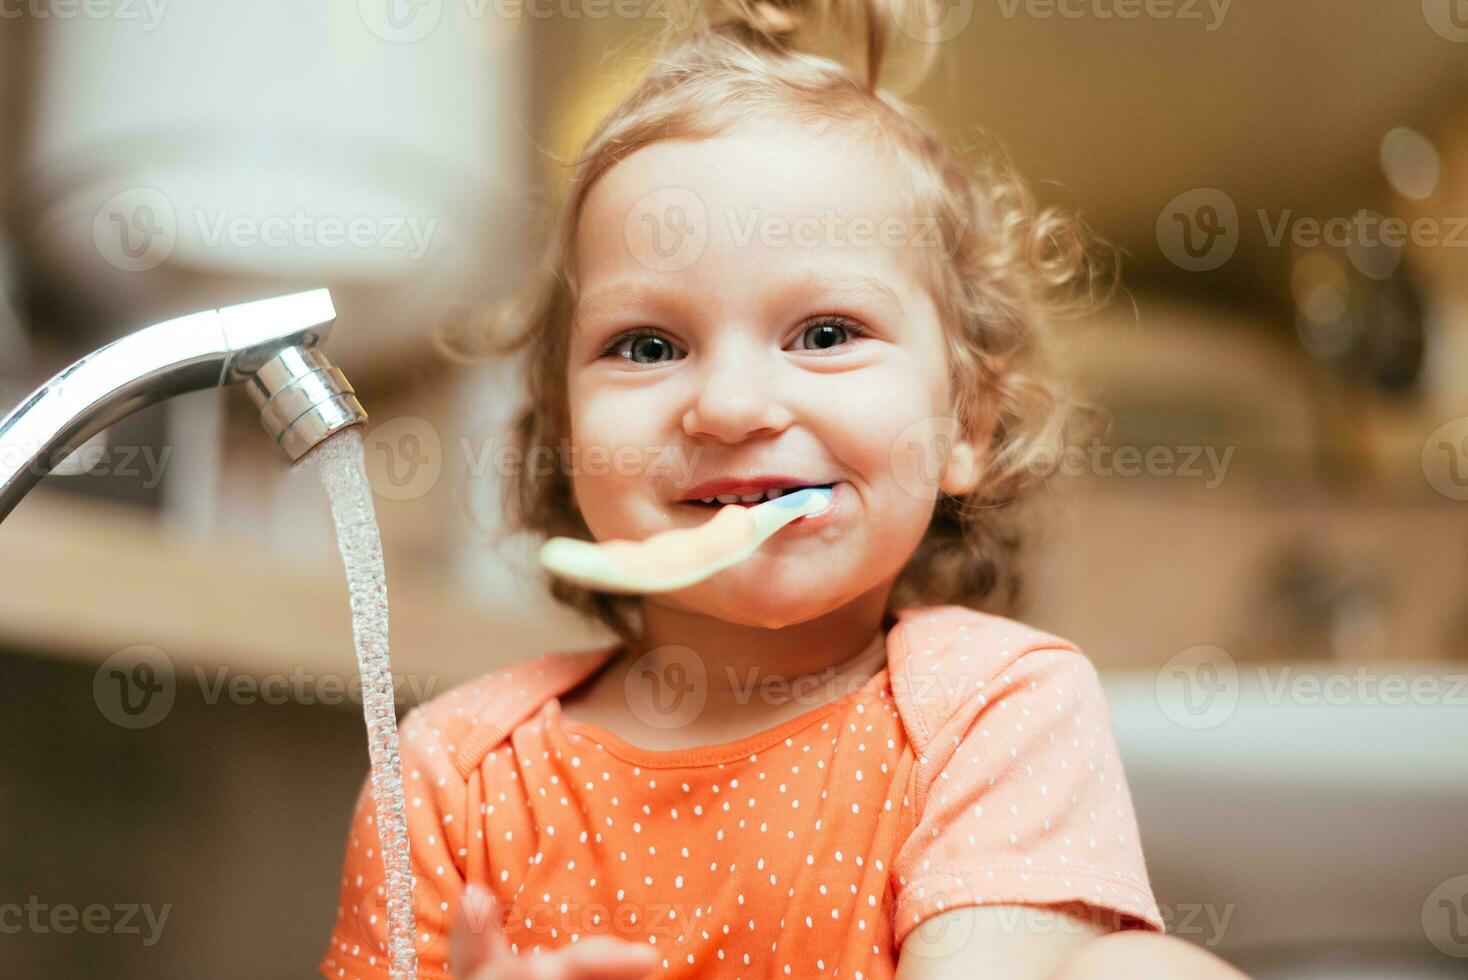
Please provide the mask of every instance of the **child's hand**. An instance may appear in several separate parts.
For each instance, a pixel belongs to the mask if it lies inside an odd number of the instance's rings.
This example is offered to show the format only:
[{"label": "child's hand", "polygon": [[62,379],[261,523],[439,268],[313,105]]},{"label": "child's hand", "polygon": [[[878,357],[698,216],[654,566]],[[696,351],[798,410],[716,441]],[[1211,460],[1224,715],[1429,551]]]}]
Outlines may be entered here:
[{"label": "child's hand", "polygon": [[658,963],[656,951],[647,944],[605,936],[593,936],[548,953],[518,956],[511,951],[502,930],[493,896],[470,885],[465,891],[456,913],[451,938],[451,965],[453,976],[459,980],[637,980],[647,975]]}]

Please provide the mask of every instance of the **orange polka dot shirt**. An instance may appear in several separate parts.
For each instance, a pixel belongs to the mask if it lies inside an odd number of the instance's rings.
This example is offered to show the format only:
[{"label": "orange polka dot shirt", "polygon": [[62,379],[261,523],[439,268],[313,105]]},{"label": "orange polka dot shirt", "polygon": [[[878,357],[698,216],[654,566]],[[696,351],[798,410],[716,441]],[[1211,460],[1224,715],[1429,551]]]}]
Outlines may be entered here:
[{"label": "orange polka dot shirt", "polygon": [[[1012,620],[948,604],[899,610],[887,637],[887,665],[856,690],[760,733],[734,742],[668,751],[642,749],[597,726],[564,718],[558,697],[602,666],[619,647],[550,653],[467,683],[410,712],[402,726],[402,759],[413,866],[420,977],[448,978],[448,931],[465,884],[477,883],[495,895],[512,950],[532,956],[600,933],[648,943],[661,955],[656,977],[893,977],[903,939],[927,919],[962,905],[1088,903],[1121,928],[1165,929],[1150,886],[1107,706],[1094,666],[1074,645]],[[347,843],[337,920],[319,970],[329,978],[388,978],[386,898],[370,783],[363,783]]]}]

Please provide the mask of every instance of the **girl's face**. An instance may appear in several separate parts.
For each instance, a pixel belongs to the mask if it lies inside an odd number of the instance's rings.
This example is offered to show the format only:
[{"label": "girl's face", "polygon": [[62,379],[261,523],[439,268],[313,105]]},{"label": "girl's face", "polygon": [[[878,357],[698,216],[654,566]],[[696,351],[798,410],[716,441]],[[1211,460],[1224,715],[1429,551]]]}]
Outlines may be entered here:
[{"label": "girl's face", "polygon": [[725,477],[793,476],[797,484],[836,483],[833,506],[819,523],[787,525],[743,562],[688,588],[646,598],[752,627],[777,628],[819,617],[875,589],[889,589],[931,521],[943,441],[934,431],[952,414],[938,313],[918,276],[924,250],[941,247],[932,223],[904,212],[897,193],[901,174],[876,149],[833,133],[816,136],[795,128],[769,126],[702,141],[661,142],[640,148],[605,173],[585,200],[576,240],[579,288],[568,365],[571,454],[565,460],[582,514],[596,539],[636,539],[709,521],[718,508],[683,501],[698,484]]}]

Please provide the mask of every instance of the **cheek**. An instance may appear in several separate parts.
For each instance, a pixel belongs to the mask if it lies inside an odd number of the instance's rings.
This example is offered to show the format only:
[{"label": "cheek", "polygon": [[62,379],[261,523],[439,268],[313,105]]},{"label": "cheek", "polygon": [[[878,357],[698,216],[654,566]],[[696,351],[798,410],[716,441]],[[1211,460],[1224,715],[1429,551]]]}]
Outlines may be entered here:
[{"label": "cheek", "polygon": [[645,537],[647,522],[655,516],[645,511],[656,507],[657,492],[653,487],[659,479],[657,469],[663,456],[651,431],[645,431],[648,414],[644,406],[640,411],[607,393],[592,394],[572,393],[569,433],[565,449],[558,449],[558,464],[565,468],[583,518],[596,539]]},{"label": "cheek", "polygon": [[937,495],[927,492],[929,478],[919,453],[899,449],[895,454],[889,454],[883,462],[885,467],[880,488],[880,500],[872,507],[877,541],[892,549],[910,552],[922,538],[931,520]]},{"label": "cheek", "polygon": [[956,423],[950,416],[935,413],[931,404],[931,392],[908,384],[903,390],[889,389],[888,397],[864,405],[862,417],[852,430],[860,435],[863,467],[873,485],[883,487],[893,506],[904,506],[920,511],[931,508],[938,495],[943,466],[951,450]]}]

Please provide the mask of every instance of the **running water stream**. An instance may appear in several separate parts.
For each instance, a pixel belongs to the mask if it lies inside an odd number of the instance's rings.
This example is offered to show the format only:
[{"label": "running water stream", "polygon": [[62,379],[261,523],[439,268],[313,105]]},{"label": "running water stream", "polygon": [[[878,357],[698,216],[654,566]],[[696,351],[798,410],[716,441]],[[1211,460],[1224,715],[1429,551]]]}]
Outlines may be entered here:
[{"label": "running water stream", "polygon": [[329,497],[349,589],[355,647],[362,684],[362,700],[369,745],[372,790],[385,873],[390,970],[393,980],[415,980],[417,967],[412,878],[388,641],[388,604],[382,548],[365,463],[365,454],[360,426],[350,426],[329,437],[294,464],[295,470],[314,463]]}]

